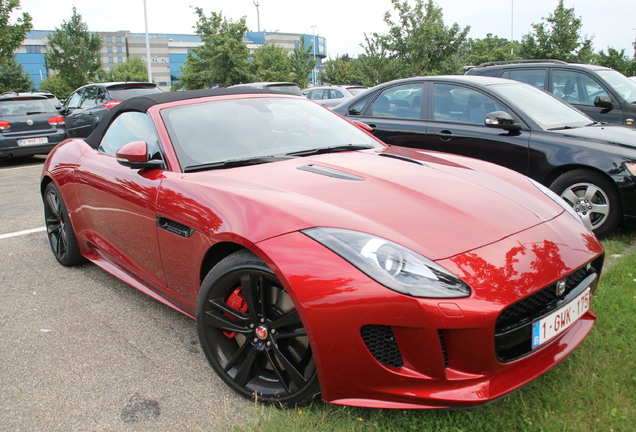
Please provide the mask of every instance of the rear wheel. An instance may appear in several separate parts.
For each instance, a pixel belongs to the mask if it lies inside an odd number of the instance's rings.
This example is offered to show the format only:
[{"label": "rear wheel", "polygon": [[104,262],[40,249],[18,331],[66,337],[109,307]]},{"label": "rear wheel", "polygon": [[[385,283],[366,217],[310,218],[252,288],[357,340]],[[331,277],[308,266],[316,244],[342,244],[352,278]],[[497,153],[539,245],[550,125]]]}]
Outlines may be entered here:
[{"label": "rear wheel", "polygon": [[50,246],[54,255],[60,264],[67,266],[73,266],[83,263],[85,260],[81,254],[79,249],[74,231],[65,205],[60,194],[59,190],[54,183],[49,183],[46,187],[44,193],[44,208],[46,228]]},{"label": "rear wheel", "polygon": [[622,210],[619,195],[611,181],[599,174],[588,170],[579,169],[567,172],[560,176],[551,184],[550,188],[572,206],[590,229],[599,237],[605,236],[614,230],[620,222]]},{"label": "rear wheel", "polygon": [[242,395],[269,403],[279,403],[289,406],[308,402],[319,392],[319,388],[314,360],[305,329],[290,297],[272,271],[257,257],[248,251],[239,251],[223,259],[212,269],[203,282],[197,303],[196,322],[201,345],[210,363],[220,377]]}]

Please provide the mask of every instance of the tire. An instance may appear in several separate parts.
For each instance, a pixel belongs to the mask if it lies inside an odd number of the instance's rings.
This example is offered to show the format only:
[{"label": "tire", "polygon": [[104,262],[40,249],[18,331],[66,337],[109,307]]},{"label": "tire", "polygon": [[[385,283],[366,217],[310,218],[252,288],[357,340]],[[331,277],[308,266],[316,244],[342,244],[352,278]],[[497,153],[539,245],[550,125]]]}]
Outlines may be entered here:
[{"label": "tire", "polygon": [[64,266],[73,266],[81,264],[85,262],[85,258],[81,255],[73,227],[69,218],[67,209],[63,201],[59,190],[54,183],[50,182],[46,187],[43,195],[44,201],[44,212],[47,235],[51,249],[58,262]]},{"label": "tire", "polygon": [[604,237],[614,230],[621,221],[622,209],[619,195],[614,185],[610,180],[599,174],[590,170],[578,169],[563,173],[551,184],[550,188],[572,206],[581,217],[586,225],[590,229],[600,238]]},{"label": "tire", "polygon": [[209,273],[204,280],[197,300],[196,321],[200,343],[207,358],[215,371],[226,383],[243,396],[263,402],[292,406],[308,403],[320,392],[314,360],[305,329],[291,299],[274,274],[263,261],[248,251],[239,251],[220,261]]}]

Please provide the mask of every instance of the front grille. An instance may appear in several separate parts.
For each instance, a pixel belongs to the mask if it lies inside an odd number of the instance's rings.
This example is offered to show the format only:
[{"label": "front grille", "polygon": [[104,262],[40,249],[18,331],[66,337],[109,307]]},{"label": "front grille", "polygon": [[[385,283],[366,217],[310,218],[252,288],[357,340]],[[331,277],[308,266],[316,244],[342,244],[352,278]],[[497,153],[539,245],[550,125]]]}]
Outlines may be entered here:
[{"label": "front grille", "polygon": [[495,327],[495,346],[497,358],[503,362],[509,362],[529,354],[532,350],[531,340],[532,334],[532,323],[558,309],[584,290],[588,285],[582,287],[581,283],[590,276],[599,273],[602,265],[602,256],[597,261],[575,271],[565,277],[566,287],[564,293],[558,297],[555,283],[511,305],[502,311],[497,320]]},{"label": "front grille", "polygon": [[368,349],[378,362],[388,366],[399,367],[403,367],[403,360],[392,331],[389,326],[377,325],[364,325],[361,330],[362,337]]}]

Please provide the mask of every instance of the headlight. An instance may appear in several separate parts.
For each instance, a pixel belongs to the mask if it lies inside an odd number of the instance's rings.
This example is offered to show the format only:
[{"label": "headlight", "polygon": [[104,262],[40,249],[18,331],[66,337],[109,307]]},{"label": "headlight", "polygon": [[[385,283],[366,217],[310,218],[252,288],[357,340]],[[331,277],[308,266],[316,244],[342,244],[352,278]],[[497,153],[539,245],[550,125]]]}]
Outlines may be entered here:
[{"label": "headlight", "polygon": [[589,228],[585,223],[578,213],[569,205],[570,204],[554,192],[548,188],[534,180],[530,178],[528,178],[532,184],[536,187],[575,218],[578,221],[583,225]]},{"label": "headlight", "polygon": [[468,285],[444,268],[432,261],[406,248],[388,240],[375,236],[359,232],[342,229],[318,227],[301,231],[305,234],[323,245],[342,257],[377,282],[395,291],[416,297],[443,298],[455,298],[468,296],[470,292]]}]

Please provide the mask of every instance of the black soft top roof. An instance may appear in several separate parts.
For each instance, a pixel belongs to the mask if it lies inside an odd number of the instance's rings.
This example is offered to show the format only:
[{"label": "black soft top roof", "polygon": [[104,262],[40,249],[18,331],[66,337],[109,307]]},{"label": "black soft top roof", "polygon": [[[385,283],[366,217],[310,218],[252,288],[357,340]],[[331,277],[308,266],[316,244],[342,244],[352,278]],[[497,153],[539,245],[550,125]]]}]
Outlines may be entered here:
[{"label": "black soft top roof", "polygon": [[282,93],[272,90],[248,88],[217,88],[215,89],[206,89],[170,92],[154,93],[136,97],[126,100],[109,111],[90,135],[83,140],[92,147],[97,149],[109,125],[119,113],[133,111],[146,113],[151,106],[178,101],[200,98],[214,96],[235,95],[248,94],[272,94],[280,96]]}]

